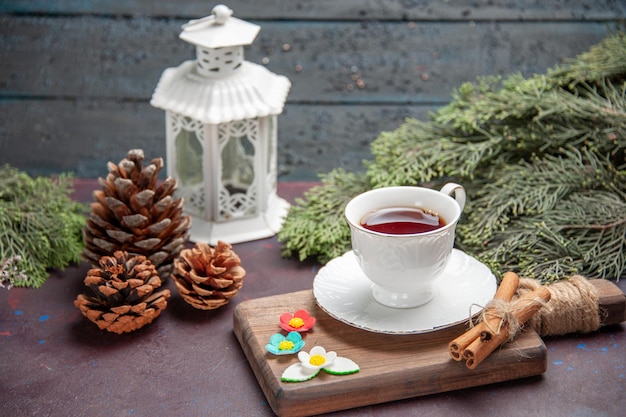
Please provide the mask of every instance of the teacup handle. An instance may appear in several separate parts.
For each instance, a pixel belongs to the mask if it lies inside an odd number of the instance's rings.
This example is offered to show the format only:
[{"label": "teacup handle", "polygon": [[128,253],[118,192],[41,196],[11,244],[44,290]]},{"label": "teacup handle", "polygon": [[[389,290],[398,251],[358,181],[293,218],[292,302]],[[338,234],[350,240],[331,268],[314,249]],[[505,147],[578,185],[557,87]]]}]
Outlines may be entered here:
[{"label": "teacup handle", "polygon": [[439,191],[447,195],[451,195],[453,193],[456,200],[459,205],[462,213],[466,200],[466,195],[464,187],[458,184],[449,182],[445,184]]}]

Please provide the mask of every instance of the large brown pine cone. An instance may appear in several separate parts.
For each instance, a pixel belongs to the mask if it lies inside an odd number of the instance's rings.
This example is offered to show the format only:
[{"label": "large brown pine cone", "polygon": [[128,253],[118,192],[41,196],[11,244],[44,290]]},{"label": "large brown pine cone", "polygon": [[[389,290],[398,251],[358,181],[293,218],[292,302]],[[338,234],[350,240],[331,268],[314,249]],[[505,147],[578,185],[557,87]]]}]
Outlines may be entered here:
[{"label": "large brown pine cone", "polygon": [[199,242],[191,249],[183,249],[178,257],[174,262],[174,270],[171,276],[174,280],[180,294],[185,301],[197,309],[209,310],[218,308],[226,304],[236,295],[243,285],[243,281],[246,271],[240,264],[240,258],[232,249],[232,245],[219,241],[214,248],[207,244]]},{"label": "large brown pine cone", "polygon": [[190,217],[183,214],[183,200],[172,197],[177,185],[175,178],[169,177],[159,184],[158,179],[159,172],[163,165],[162,158],[153,159],[149,165],[143,166],[144,155],[142,150],[131,150],[126,158],[117,165],[110,162],[108,166],[109,173],[106,179],[98,179],[102,189],[93,193],[94,201],[91,205],[91,216],[87,221],[83,232],[84,248],[82,256],[94,266],[98,265],[99,259],[103,256],[109,256],[116,251],[126,251],[131,254],[146,256],[157,268],[163,281],[171,272],[173,261],[188,240],[191,223]]},{"label": "large brown pine cone", "polygon": [[143,256],[129,256],[128,252],[116,251],[113,257],[107,256],[100,258],[100,268],[94,268],[89,270],[83,283],[91,290],[91,295],[79,294],[74,303],[75,307],[79,308],[83,315],[103,329],[119,334],[136,330],[155,320],[167,306],[167,301],[171,295],[168,289],[155,292],[161,285],[161,280],[154,265]]}]

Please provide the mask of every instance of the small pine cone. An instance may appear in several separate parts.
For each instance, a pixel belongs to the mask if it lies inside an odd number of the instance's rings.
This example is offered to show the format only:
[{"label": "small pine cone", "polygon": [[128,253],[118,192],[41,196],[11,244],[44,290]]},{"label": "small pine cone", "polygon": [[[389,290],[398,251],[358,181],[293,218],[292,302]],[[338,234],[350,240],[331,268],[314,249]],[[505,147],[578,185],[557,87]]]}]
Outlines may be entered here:
[{"label": "small pine cone", "polygon": [[214,248],[207,244],[198,242],[193,249],[182,249],[179,257],[174,261],[174,270],[172,276],[180,294],[185,301],[197,309],[209,310],[218,308],[226,304],[236,295],[243,285],[243,281],[246,271],[240,264],[240,258],[232,249],[232,245],[219,241]]},{"label": "small pine cone", "polygon": [[94,268],[89,270],[83,283],[91,290],[92,295],[79,294],[73,305],[81,310],[83,315],[96,324],[101,329],[119,334],[136,330],[155,320],[166,307],[170,295],[170,290],[166,289],[156,292],[154,291],[161,286],[161,280],[155,267],[145,256],[129,256],[127,252],[116,251],[113,257],[107,256],[102,257],[99,262],[101,268]]},{"label": "small pine cone", "polygon": [[116,165],[109,161],[107,177],[98,179],[102,189],[93,193],[94,202],[90,206],[91,212],[83,231],[84,250],[82,256],[95,267],[102,256],[109,256],[116,251],[125,251],[132,255],[144,255],[156,266],[163,281],[171,273],[173,262],[188,240],[191,218],[183,214],[183,198],[175,198],[176,180],[170,177],[159,183],[158,179],[163,163],[162,158],[156,158],[144,166],[144,153],[140,148],[128,152],[128,156]]}]

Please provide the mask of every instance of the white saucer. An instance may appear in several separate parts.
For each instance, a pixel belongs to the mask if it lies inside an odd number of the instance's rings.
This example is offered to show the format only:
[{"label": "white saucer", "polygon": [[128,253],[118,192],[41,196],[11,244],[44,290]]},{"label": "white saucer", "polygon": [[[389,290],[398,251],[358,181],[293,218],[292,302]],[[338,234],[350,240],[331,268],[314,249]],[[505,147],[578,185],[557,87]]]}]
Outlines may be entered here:
[{"label": "white saucer", "polygon": [[486,304],[491,301],[497,288],[497,281],[487,266],[461,251],[455,248],[442,275],[434,284],[436,294],[430,302],[414,308],[393,308],[384,306],[376,301],[371,294],[372,283],[364,275],[352,251],[332,260],[319,271],[314,280],[313,287],[314,296],[319,306],[331,316],[342,322],[371,332],[393,334],[410,334],[425,333],[467,322],[470,316],[479,313]]}]

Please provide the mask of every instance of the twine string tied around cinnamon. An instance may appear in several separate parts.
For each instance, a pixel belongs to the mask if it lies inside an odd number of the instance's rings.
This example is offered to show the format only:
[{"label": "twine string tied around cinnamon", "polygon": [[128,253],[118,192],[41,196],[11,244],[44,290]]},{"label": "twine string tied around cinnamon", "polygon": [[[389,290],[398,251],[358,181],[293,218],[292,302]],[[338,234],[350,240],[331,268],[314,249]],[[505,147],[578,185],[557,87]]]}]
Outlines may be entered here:
[{"label": "twine string tied around cinnamon", "polygon": [[[586,333],[600,329],[602,316],[600,312],[598,291],[584,276],[574,275],[568,279],[560,281],[546,286],[551,294],[550,302],[529,320],[529,324],[541,336],[557,336],[572,333]],[[522,278],[516,293],[520,296],[536,289],[542,285],[534,279]]]},{"label": "twine string tied around cinnamon", "polygon": [[[511,301],[496,299],[491,300],[483,309],[478,319],[478,323],[483,322],[486,329],[480,332],[480,339],[485,341],[490,340],[493,335],[498,335],[504,331],[508,336],[509,341],[513,340],[523,327],[524,323],[519,321],[520,312],[531,307],[536,304],[544,308],[548,304],[539,298],[535,297],[533,298],[524,298]],[[470,320],[470,327],[474,326],[473,322]]]}]

